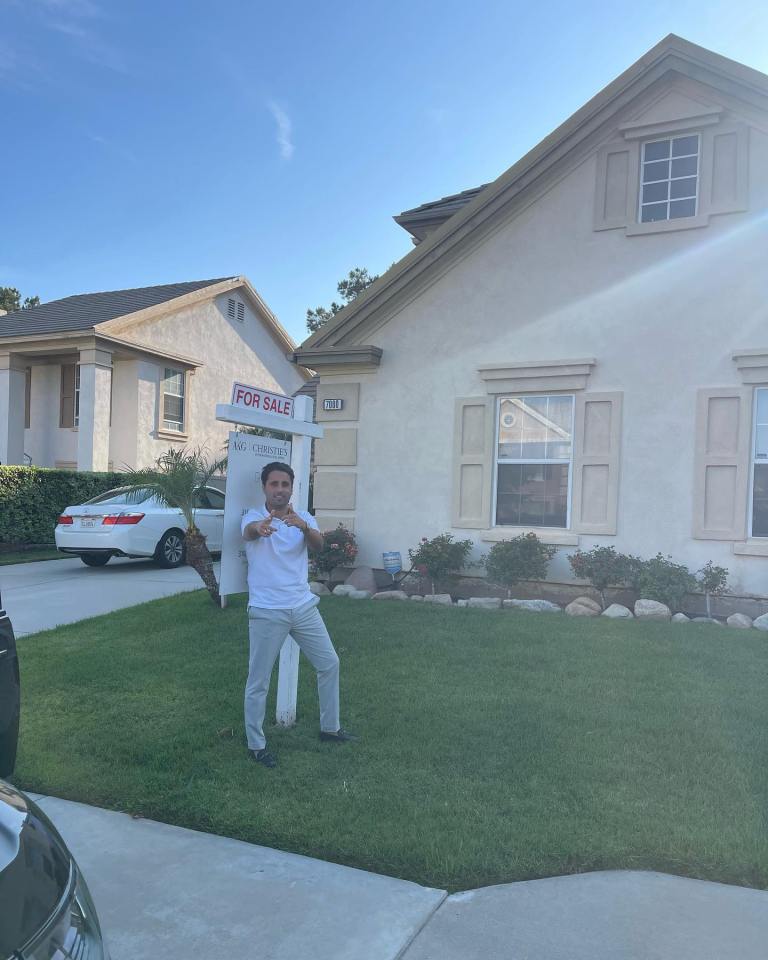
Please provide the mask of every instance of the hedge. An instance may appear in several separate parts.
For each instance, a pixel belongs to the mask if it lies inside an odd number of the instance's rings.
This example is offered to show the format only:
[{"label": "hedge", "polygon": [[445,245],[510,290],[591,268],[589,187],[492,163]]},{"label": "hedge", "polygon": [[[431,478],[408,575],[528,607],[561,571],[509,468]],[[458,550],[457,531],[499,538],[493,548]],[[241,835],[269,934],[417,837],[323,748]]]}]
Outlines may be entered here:
[{"label": "hedge", "polygon": [[0,466],[0,543],[53,543],[56,518],[66,506],[80,504],[111,488],[119,486],[126,482],[126,475],[115,472],[85,472],[18,466]]}]

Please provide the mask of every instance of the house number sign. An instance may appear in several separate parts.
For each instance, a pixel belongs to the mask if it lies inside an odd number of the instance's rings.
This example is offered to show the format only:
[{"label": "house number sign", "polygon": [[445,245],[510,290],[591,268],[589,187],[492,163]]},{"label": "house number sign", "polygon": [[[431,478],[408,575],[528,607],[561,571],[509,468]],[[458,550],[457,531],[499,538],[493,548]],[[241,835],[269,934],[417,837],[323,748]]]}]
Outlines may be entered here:
[{"label": "house number sign", "polygon": [[343,399],[324,399],[323,402],[323,407],[324,411],[339,411],[343,409]]}]

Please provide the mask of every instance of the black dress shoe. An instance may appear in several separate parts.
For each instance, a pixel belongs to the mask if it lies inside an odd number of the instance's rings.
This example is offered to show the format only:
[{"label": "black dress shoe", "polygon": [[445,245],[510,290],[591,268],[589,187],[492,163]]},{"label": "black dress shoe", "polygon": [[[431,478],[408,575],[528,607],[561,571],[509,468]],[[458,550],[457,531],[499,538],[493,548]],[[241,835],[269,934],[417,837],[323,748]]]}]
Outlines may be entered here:
[{"label": "black dress shoe", "polygon": [[260,750],[249,750],[249,755],[255,762],[259,763],[268,768],[275,768],[277,764],[277,758],[265,748]]},{"label": "black dress shoe", "polygon": [[360,738],[340,727],[336,733],[332,733],[323,731],[320,732],[320,739],[324,741],[340,743],[349,742],[359,742]]}]

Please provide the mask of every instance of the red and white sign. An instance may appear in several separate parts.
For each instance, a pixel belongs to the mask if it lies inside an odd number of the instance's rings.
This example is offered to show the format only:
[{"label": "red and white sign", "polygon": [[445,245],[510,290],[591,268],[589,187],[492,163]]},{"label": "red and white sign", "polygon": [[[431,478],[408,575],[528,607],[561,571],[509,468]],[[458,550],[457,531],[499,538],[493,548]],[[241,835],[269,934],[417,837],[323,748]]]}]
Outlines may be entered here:
[{"label": "red and white sign", "polygon": [[289,418],[293,418],[294,403],[292,398],[276,394],[254,387],[235,382],[233,385],[231,405],[257,411],[285,416]]}]

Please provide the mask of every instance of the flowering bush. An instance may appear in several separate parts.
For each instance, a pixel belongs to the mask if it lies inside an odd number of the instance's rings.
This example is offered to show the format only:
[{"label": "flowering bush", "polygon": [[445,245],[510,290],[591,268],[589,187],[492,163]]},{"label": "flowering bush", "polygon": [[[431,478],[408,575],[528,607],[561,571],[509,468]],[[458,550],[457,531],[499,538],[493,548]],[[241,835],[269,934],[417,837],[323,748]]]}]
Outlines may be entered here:
[{"label": "flowering bush", "polygon": [[714,565],[712,561],[708,561],[697,573],[697,581],[700,587],[705,592],[707,616],[711,618],[711,597],[714,595],[720,595],[728,590],[728,569],[720,566]]},{"label": "flowering bush", "polygon": [[635,579],[638,560],[617,552],[613,546],[596,546],[590,551],[577,550],[567,558],[575,576],[580,579],[587,580],[599,591],[603,608],[607,607],[605,589],[610,586],[620,586]]},{"label": "flowering bush", "polygon": [[454,541],[451,534],[446,533],[439,535],[431,540],[423,536],[417,548],[408,551],[413,568],[417,570],[421,576],[428,578],[431,582],[432,593],[435,593],[435,584],[448,579],[458,573],[464,566],[473,545],[471,540]]},{"label": "flowering bush", "polygon": [[323,548],[314,556],[314,563],[321,572],[330,573],[336,566],[352,566],[358,553],[358,548],[356,544],[354,534],[340,524],[335,530],[327,531],[323,536]]},{"label": "flowering bush", "polygon": [[493,583],[506,588],[509,597],[513,585],[522,579],[545,580],[549,563],[556,551],[555,547],[542,543],[533,531],[508,540],[494,544],[484,562],[489,578]]}]

